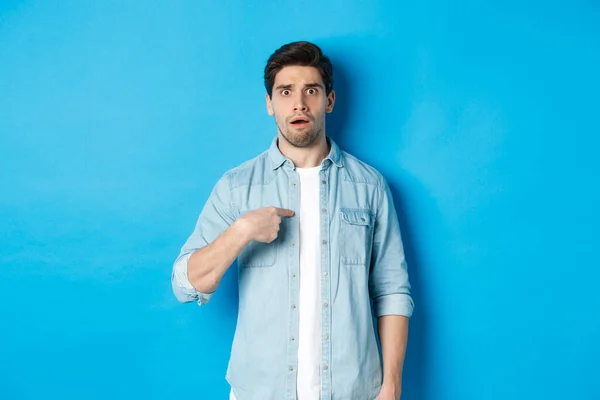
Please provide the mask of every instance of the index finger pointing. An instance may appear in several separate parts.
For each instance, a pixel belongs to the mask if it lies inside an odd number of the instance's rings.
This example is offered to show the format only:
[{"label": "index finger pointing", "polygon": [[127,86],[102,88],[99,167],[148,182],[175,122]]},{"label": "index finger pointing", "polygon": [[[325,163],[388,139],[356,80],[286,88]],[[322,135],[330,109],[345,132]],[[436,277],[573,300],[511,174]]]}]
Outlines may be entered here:
[{"label": "index finger pointing", "polygon": [[295,214],[293,210],[281,208],[276,208],[277,215],[284,217],[291,217]]}]

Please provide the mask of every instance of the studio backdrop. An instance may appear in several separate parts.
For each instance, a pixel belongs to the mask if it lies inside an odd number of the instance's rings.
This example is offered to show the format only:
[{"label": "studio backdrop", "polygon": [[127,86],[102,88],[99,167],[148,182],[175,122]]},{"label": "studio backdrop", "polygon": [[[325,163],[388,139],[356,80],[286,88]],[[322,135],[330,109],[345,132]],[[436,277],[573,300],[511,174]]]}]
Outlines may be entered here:
[{"label": "studio backdrop", "polygon": [[591,0],[533,2],[456,0],[394,1],[61,1],[5,0],[0,2],[0,399],[227,399],[229,388],[224,378],[237,316],[237,263],[229,271],[208,305],[179,304],[171,291],[171,267],[216,181],[226,171],[266,150],[277,131],[273,119],[266,114],[262,73],[268,56],[283,43],[304,39],[318,44],[333,61],[337,103],[327,122],[327,133],[343,148],[381,171],[390,183],[401,225],[415,305],[405,363],[403,400],[599,400],[600,318],[599,206],[600,144],[600,6]]}]

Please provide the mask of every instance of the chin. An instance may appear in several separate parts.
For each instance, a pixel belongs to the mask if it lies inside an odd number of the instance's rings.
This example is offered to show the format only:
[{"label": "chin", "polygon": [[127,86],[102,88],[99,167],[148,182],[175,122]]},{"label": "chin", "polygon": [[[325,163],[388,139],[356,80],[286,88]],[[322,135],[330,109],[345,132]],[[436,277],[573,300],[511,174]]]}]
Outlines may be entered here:
[{"label": "chin", "polygon": [[315,142],[319,135],[317,134],[313,136],[308,133],[303,133],[295,134],[288,132],[282,136],[292,145],[296,147],[308,147]]}]

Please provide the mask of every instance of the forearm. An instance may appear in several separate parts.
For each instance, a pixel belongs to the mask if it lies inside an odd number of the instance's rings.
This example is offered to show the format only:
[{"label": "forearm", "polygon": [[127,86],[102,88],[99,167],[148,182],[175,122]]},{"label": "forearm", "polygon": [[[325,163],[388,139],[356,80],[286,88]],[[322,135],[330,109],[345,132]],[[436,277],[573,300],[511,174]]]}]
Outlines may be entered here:
[{"label": "forearm", "polygon": [[402,374],[408,335],[408,318],[400,315],[385,315],[378,318],[378,328],[381,345],[384,371],[384,385],[391,385],[400,391],[402,384]]},{"label": "forearm", "polygon": [[203,293],[213,293],[219,285],[222,278],[225,273],[249,241],[246,235],[242,234],[236,221],[211,243],[195,251],[191,256],[188,262],[187,267],[188,279],[195,289]]}]

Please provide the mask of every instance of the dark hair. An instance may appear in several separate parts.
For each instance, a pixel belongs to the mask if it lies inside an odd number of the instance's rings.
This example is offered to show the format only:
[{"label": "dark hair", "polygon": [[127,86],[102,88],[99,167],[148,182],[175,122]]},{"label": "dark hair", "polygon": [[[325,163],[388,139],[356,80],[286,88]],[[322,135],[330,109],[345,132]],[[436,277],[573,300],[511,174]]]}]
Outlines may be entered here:
[{"label": "dark hair", "polygon": [[325,85],[326,92],[327,96],[333,90],[333,69],[329,58],[323,54],[320,48],[316,45],[312,43],[304,41],[299,41],[286,44],[277,49],[269,58],[264,70],[264,84],[269,97],[272,97],[272,93],[276,75],[280,70],[287,66],[309,66],[314,67],[318,70]]}]

